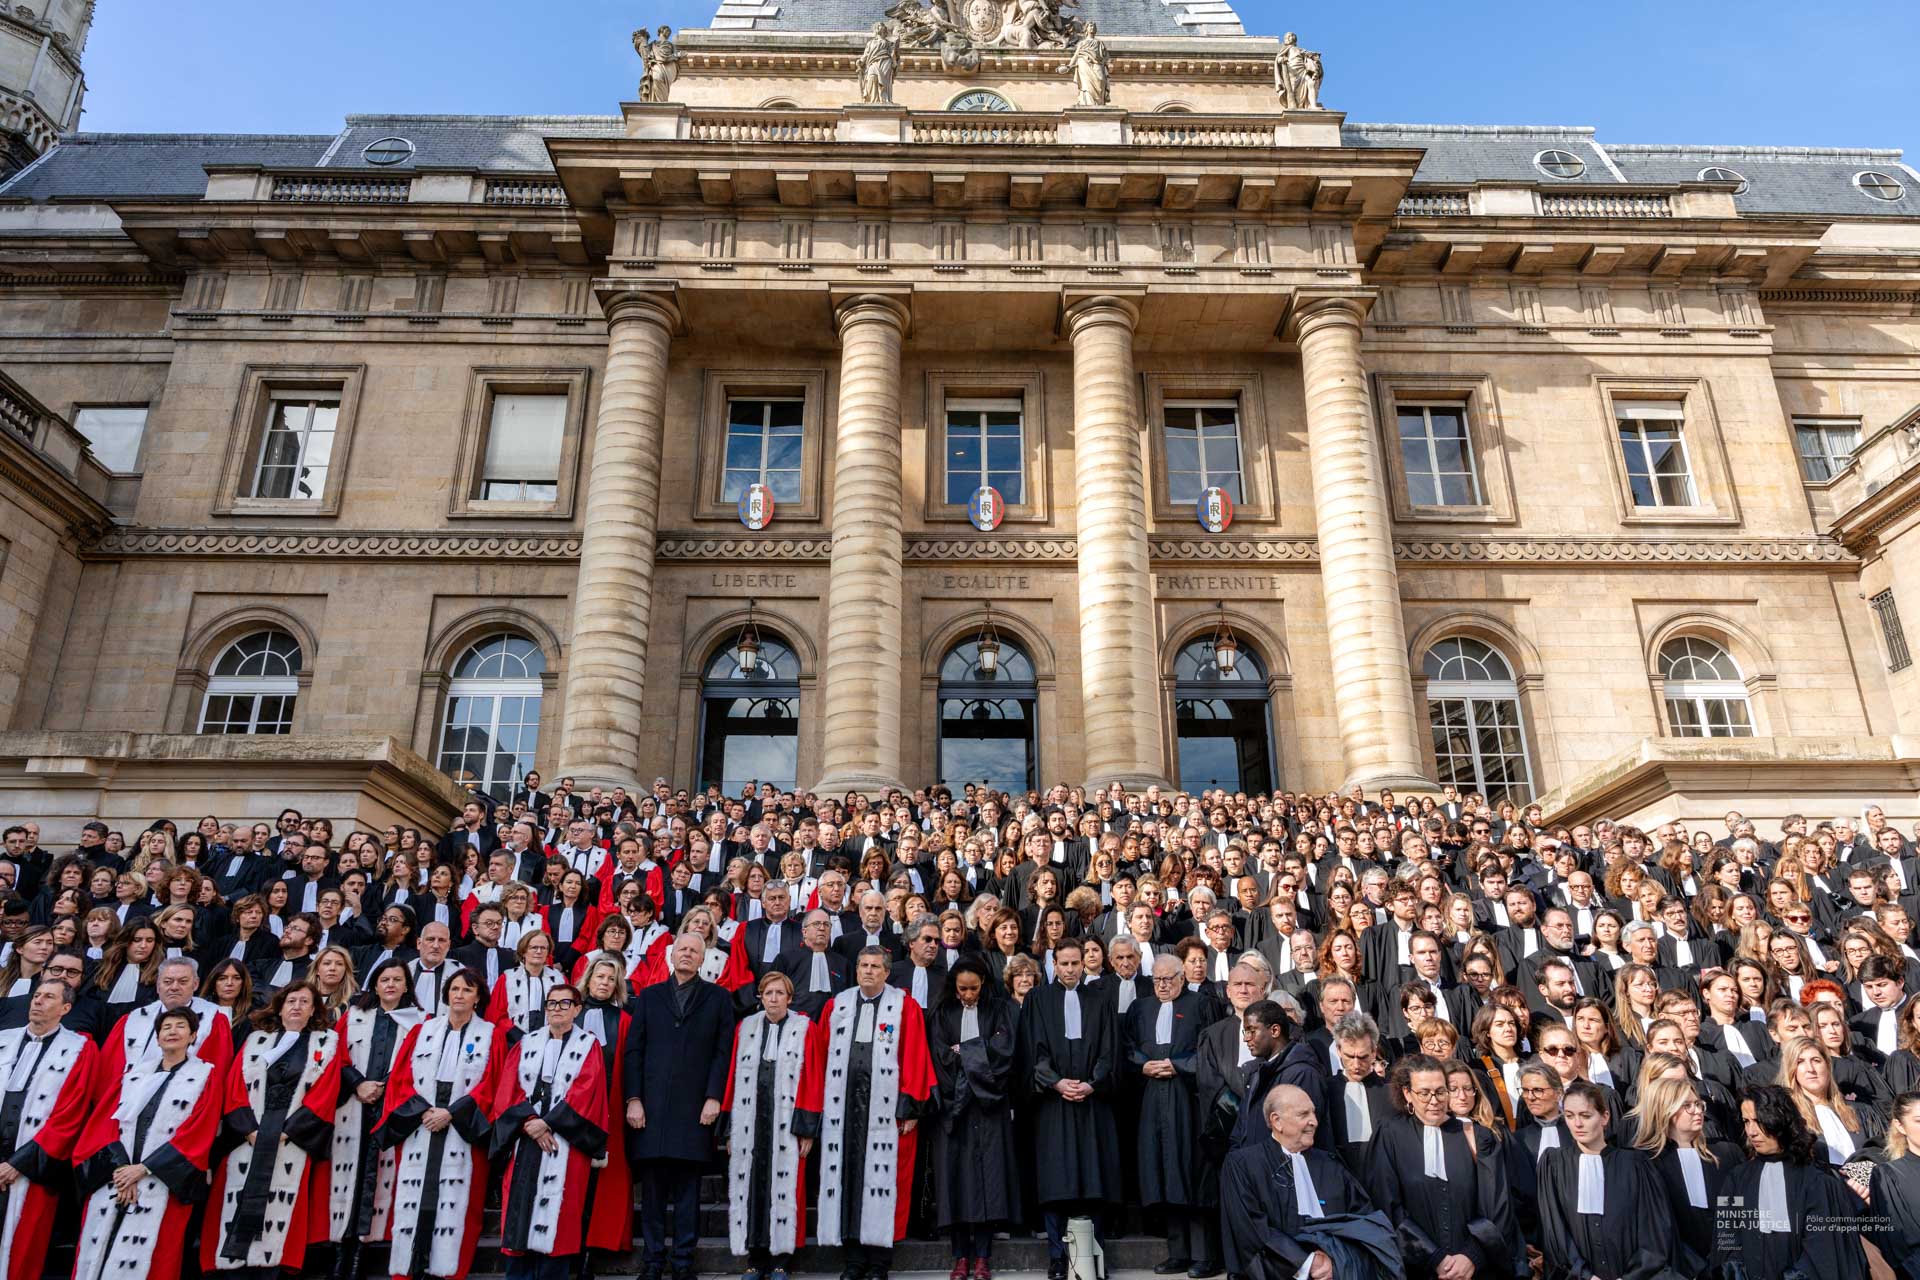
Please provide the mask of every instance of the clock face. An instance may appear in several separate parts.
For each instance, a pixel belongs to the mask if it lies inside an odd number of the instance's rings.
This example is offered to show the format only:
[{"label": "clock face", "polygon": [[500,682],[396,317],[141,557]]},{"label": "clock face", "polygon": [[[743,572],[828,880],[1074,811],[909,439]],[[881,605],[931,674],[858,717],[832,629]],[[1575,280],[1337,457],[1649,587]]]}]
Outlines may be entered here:
[{"label": "clock face", "polygon": [[988,111],[1013,111],[1012,105],[1004,98],[995,92],[983,90],[975,90],[964,94],[954,100],[950,106],[950,110],[967,112]]}]

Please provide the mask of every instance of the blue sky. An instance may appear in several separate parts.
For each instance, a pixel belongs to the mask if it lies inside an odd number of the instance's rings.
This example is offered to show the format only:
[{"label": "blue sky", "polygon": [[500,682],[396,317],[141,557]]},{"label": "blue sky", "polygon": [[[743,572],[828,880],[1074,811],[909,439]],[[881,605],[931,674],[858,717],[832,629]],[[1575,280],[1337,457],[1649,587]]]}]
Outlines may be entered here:
[{"label": "blue sky", "polygon": [[[1920,97],[1914,90],[1920,7],[1914,0],[1859,0],[1843,5],[1626,0],[1592,4],[1382,2],[1302,5],[1237,0],[1250,32],[1273,35],[1291,26],[1326,58],[1325,102],[1357,121],[1592,125],[1610,142],[1896,146],[1920,157]],[[333,132],[348,112],[609,114],[634,91],[639,69],[628,38],[636,25],[705,25],[714,0],[673,0],[641,6],[626,0],[334,0],[314,5],[271,0],[104,0],[86,55],[89,88],[82,128],[99,131]]]}]

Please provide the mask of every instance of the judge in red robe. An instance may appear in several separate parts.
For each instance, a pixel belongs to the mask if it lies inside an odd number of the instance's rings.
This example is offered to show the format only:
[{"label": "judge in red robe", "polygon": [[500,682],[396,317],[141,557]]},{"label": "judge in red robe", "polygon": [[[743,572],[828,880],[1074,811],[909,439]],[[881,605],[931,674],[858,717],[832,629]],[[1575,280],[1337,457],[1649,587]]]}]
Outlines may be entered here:
[{"label": "judge in red robe", "polygon": [[[589,964],[580,985],[585,998],[578,1025],[598,1040],[608,1083],[608,1103],[611,1116],[625,1116],[626,1097],[622,1067],[631,1020],[627,1007],[629,992],[622,959],[605,955]],[[624,1253],[633,1247],[633,1176],[620,1143],[610,1142],[607,1150],[596,1160],[585,1243],[588,1248]]]},{"label": "judge in red robe", "polygon": [[202,1267],[208,1272],[242,1273],[272,1280],[281,1268],[301,1268],[309,1243],[325,1243],[330,1238],[330,1157],[341,1073],[337,1033],[331,1026],[312,981],[303,979],[278,990],[226,1073],[223,1126],[238,1145],[216,1166],[202,1244]]},{"label": "judge in red robe", "polygon": [[822,1092],[821,1059],[812,1036],[812,1022],[806,1015],[790,1010],[794,982],[786,973],[770,969],[757,984],[761,1009],[737,1026],[724,1109],[728,1119],[728,1219],[731,1252],[749,1259],[749,1275],[790,1270],[794,1252],[805,1244],[806,1161],[820,1130],[819,1112],[803,1109],[801,1099],[816,1100]]},{"label": "judge in red robe", "polygon": [[818,1232],[821,1244],[845,1246],[848,1280],[886,1280],[894,1244],[904,1236],[910,1208],[917,1135],[914,1130],[930,1096],[934,1077],[921,1008],[902,990],[886,985],[892,958],[883,946],[862,948],[857,958],[855,990],[842,993],[827,1005],[813,1033],[824,1068],[820,1095],[803,1094],[799,1106],[821,1114]]},{"label": "judge in red robe", "polygon": [[180,957],[162,961],[156,976],[156,999],[132,1010],[117,1021],[102,1045],[101,1079],[122,1077],[133,1070],[153,1067],[160,1055],[155,1030],[156,1019],[163,1010],[190,1006],[195,1010],[198,1026],[193,1049],[199,1057],[216,1068],[217,1078],[224,1083],[226,1069],[233,1056],[233,1034],[227,1014],[211,1001],[195,996],[197,981],[195,964]]},{"label": "judge in red robe", "polygon": [[90,1039],[61,1027],[61,1020],[71,1009],[72,991],[60,977],[43,977],[34,983],[28,1001],[27,1026],[0,1031],[0,1254],[6,1280],[39,1280],[42,1274],[61,1181],[93,1102],[98,1050]]},{"label": "judge in red robe", "polygon": [[76,1255],[74,1280],[178,1280],[194,1203],[204,1197],[213,1140],[219,1128],[223,1093],[213,1065],[191,1054],[201,1018],[191,1007],[161,1012],[155,1027],[160,1055],[153,1066],[125,1074],[101,1075],[101,1096],[74,1149],[75,1173],[85,1202]]},{"label": "judge in red robe", "polygon": [[575,1025],[583,998],[578,988],[563,983],[546,992],[544,1026],[520,1038],[506,1056],[495,1107],[494,1152],[507,1158],[502,1194],[502,1247],[508,1257],[507,1280],[564,1280],[583,1247],[590,1202],[591,1164],[606,1148],[610,1125],[604,1060],[597,1037]]},{"label": "judge in red robe", "polygon": [[464,1280],[471,1266],[478,1240],[487,1179],[487,1147],[505,1051],[505,1026],[485,1020],[482,977],[472,969],[461,969],[446,979],[446,1014],[429,1019],[409,1032],[396,1057],[375,1139],[382,1149],[399,1149],[399,1159],[390,1230],[392,1245],[390,1268],[395,1279],[434,1277],[444,1280]]}]

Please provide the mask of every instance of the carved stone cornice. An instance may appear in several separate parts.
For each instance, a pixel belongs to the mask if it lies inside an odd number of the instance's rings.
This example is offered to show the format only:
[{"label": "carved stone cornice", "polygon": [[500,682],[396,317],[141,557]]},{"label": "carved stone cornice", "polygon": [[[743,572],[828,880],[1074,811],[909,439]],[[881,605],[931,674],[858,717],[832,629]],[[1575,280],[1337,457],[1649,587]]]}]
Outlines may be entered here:
[{"label": "carved stone cornice", "polygon": [[1850,565],[1858,563],[1843,545],[1826,537],[1768,539],[1626,540],[1604,539],[1425,539],[1394,542],[1395,559],[1410,562],[1446,563],[1635,564],[1663,563],[1819,565]]},{"label": "carved stone cornice", "polygon": [[827,562],[831,553],[830,537],[806,538],[703,537],[664,535],[656,542],[656,559],[660,561],[750,561],[777,560],[785,562],[806,561]]},{"label": "carved stone cornice", "polygon": [[581,541],[575,536],[534,533],[415,533],[392,531],[281,532],[266,530],[237,530],[130,528],[113,530],[85,549],[91,558],[114,559],[182,556],[207,558],[270,557],[396,561],[427,559],[458,561],[578,561]]},{"label": "carved stone cornice", "polygon": [[968,561],[1017,561],[1023,563],[1069,562],[1078,556],[1078,542],[1070,538],[937,538],[909,540],[905,545],[904,558],[909,561],[933,562]]},{"label": "carved stone cornice", "polygon": [[1150,556],[1153,561],[1258,562],[1318,562],[1317,540],[1309,538],[1178,538],[1154,540],[1150,545]]}]

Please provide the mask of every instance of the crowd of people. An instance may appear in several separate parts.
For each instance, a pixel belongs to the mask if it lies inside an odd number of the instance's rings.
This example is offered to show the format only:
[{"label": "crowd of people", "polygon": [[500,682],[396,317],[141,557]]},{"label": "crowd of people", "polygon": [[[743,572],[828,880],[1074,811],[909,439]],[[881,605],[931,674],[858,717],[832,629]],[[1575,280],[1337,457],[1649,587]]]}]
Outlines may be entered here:
[{"label": "crowd of people", "polygon": [[1920,857],[1877,805],[1854,820],[1789,816],[1769,832],[1730,812],[1723,831],[1546,821],[1538,808],[1466,795],[1272,795],[932,787],[877,799],[790,793],[552,788],[530,773],[504,802],[475,794],[449,831],[350,831],[288,808],[272,822],[159,820],[134,833],[94,822],[56,853],[30,821],[6,827],[0,865],[0,1263],[19,1280],[72,1253],[75,1280],[273,1279],[281,1270],[462,1280],[493,1215],[510,1278],[562,1280],[632,1248],[637,1203],[643,1280],[693,1280],[703,1173],[721,1174],[730,1246],[749,1280],[786,1280],[808,1239],[838,1251],[843,1280],[886,1280],[896,1243],[912,1234],[951,1242],[953,1280],[990,1280],[995,1240],[1044,1231],[1052,1280],[1064,1280],[1078,1237],[1147,1222],[1168,1241],[1156,1274],[1243,1280],[1797,1278],[1920,1277]]}]

